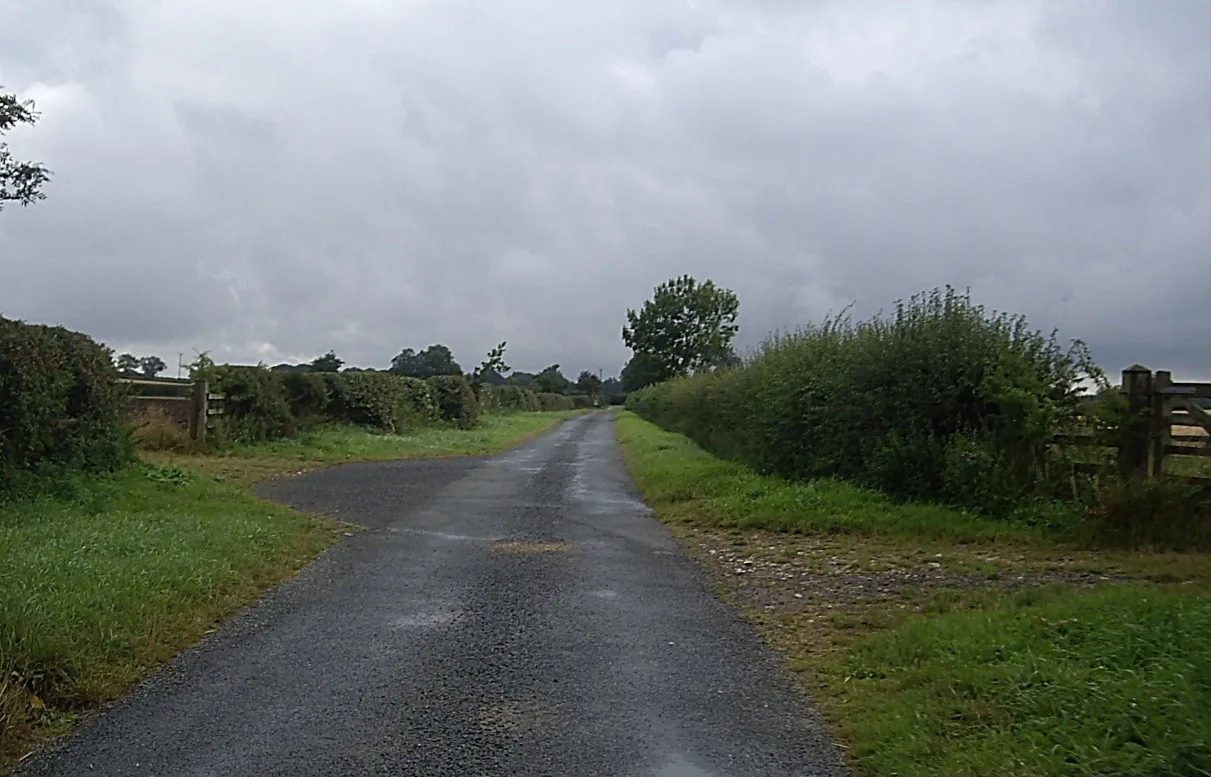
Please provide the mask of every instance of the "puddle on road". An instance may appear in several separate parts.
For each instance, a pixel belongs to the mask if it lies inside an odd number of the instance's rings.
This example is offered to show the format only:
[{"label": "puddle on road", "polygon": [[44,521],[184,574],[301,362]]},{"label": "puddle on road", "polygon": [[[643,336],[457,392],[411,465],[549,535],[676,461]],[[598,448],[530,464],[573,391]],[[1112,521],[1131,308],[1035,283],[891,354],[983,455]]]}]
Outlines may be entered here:
[{"label": "puddle on road", "polygon": [[551,541],[500,541],[492,544],[488,548],[493,552],[522,555],[531,554],[556,553],[566,553],[574,550],[575,546],[567,542]]},{"label": "puddle on road", "polygon": [[478,712],[477,721],[480,728],[488,732],[503,735],[516,735],[534,730],[540,726],[544,717],[543,710],[538,704],[531,702],[503,702],[481,708]]}]

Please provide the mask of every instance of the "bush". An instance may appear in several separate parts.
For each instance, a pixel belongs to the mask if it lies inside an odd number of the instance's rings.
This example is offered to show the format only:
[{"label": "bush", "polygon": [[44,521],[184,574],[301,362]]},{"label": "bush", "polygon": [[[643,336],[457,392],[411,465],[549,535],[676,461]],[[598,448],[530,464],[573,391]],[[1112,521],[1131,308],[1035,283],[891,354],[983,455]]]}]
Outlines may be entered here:
[{"label": "bush", "polygon": [[593,408],[593,399],[587,395],[578,394],[569,396],[575,409]]},{"label": "bush", "polygon": [[326,413],[336,420],[369,426],[380,430],[398,433],[410,428],[436,423],[440,416],[433,387],[423,380],[384,373],[365,373],[344,372],[325,374],[330,398]]},{"label": "bush", "polygon": [[0,497],[15,486],[18,479],[68,469],[87,472],[111,472],[133,455],[124,426],[126,391],[118,384],[111,351],[87,336],[64,328],[29,324],[0,317]]},{"label": "bush", "polygon": [[499,410],[507,412],[512,411],[536,411],[538,407],[537,399],[533,392],[528,389],[511,384],[488,387],[493,398],[492,401]]},{"label": "bush", "polygon": [[314,420],[322,416],[327,407],[329,399],[328,386],[322,374],[305,372],[282,372],[274,374],[280,375],[285,397],[291,413],[297,419],[301,421]]},{"label": "bush", "polygon": [[454,423],[464,429],[472,428],[477,424],[479,413],[479,402],[468,380],[462,375],[443,375],[427,378],[434,391],[437,407],[442,419]]},{"label": "bush", "polygon": [[544,412],[570,410],[574,407],[572,399],[566,395],[549,392],[541,392],[536,395],[538,401],[539,409]]},{"label": "bush", "polygon": [[1082,377],[1102,378],[1080,342],[1064,350],[1052,337],[1028,329],[1022,317],[991,314],[948,287],[897,305],[894,315],[854,324],[842,316],[788,335],[773,335],[745,367],[672,380],[631,393],[627,403],[636,413],[668,429],[684,433],[713,453],[743,462],[761,472],[789,478],[837,477],[907,498],[937,500],[1000,514],[1034,494],[1050,489],[1048,460],[1052,436],[1078,426],[1080,407],[1077,384]]},{"label": "bush", "polygon": [[280,373],[276,373],[263,366],[244,366],[222,365],[213,370],[212,388],[222,394],[221,439],[228,442],[256,442],[292,436],[294,431],[294,421]]}]

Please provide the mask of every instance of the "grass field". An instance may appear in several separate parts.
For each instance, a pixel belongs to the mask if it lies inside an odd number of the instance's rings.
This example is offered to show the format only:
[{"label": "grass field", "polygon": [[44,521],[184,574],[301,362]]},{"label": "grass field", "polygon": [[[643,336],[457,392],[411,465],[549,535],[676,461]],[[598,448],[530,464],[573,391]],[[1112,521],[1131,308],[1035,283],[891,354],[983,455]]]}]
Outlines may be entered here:
[{"label": "grass field", "polygon": [[486,455],[509,448],[548,429],[577,412],[489,415],[477,429],[429,428],[407,435],[378,435],[350,427],[329,426],[306,431],[291,440],[238,448],[224,455],[142,454],[146,460],[110,478],[62,480],[38,499],[0,506],[0,772],[44,739],[66,730],[80,715],[117,696],[268,589],[288,579],[350,527],[301,514],[256,498],[241,486],[269,477],[346,462],[455,455]]},{"label": "grass field", "polygon": [[293,438],[251,445],[240,445],[229,451],[208,455],[161,452],[144,452],[141,457],[154,463],[187,468],[210,476],[221,481],[244,485],[275,477],[350,462],[418,458],[489,455],[513,447],[546,431],[564,420],[587,412],[583,410],[485,415],[475,428],[467,430],[449,426],[423,428],[404,434],[378,433],[347,425],[333,424],[304,429]]},{"label": "grass field", "polygon": [[1201,775],[1211,770],[1211,555],[1101,551],[1062,541],[1063,527],[1006,523],[931,505],[897,504],[870,492],[837,482],[787,483],[711,457],[685,439],[623,412],[616,424],[625,459],[644,498],[711,575],[721,596],[738,607],[785,658],[838,734],[857,775],[1032,777],[1092,775]]}]

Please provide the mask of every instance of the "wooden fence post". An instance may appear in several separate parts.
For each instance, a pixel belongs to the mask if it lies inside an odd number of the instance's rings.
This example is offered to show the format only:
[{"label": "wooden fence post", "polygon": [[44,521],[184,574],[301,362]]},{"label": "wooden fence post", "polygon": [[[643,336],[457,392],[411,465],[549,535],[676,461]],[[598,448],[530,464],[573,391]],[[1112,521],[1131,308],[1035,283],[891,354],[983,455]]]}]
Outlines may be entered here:
[{"label": "wooden fence post", "polygon": [[207,379],[200,379],[194,382],[190,405],[189,428],[190,439],[195,441],[204,439],[206,434],[209,411],[209,388]]},{"label": "wooden fence post", "polygon": [[1134,365],[1122,371],[1122,380],[1123,392],[1127,395],[1130,418],[1119,452],[1119,468],[1124,479],[1144,478],[1148,476],[1152,420],[1152,374],[1149,369],[1140,365]]},{"label": "wooden fence post", "polygon": [[1160,479],[1163,475],[1167,448],[1170,444],[1169,397],[1161,391],[1172,384],[1171,371],[1157,371],[1153,377],[1151,387],[1152,397],[1150,426],[1152,451],[1150,472],[1153,477]]}]

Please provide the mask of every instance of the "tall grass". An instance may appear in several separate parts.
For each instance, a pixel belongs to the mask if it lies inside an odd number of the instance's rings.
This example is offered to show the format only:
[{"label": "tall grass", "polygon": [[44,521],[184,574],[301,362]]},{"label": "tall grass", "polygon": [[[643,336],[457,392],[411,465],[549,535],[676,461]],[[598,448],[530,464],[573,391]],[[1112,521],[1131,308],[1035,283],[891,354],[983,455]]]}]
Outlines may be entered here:
[{"label": "tall grass", "polygon": [[66,478],[56,481],[56,494],[0,506],[0,763],[39,730],[61,728],[71,716],[117,695],[271,585],[286,579],[332,540],[319,522],[256,499],[247,492],[178,470],[142,465],[128,467],[110,479]]},{"label": "tall grass", "polygon": [[892,314],[855,323],[845,314],[791,333],[771,336],[743,367],[673,380],[632,394],[627,405],[644,418],[688,436],[713,453],[742,462],[761,472],[794,479],[839,478],[901,497],[939,501],[992,513],[1009,513],[1027,497],[1056,490],[1062,485],[1050,451],[1053,435],[1079,426],[1081,381],[1105,381],[1080,341],[1065,347],[1055,338],[1030,329],[1023,317],[986,311],[967,296],[947,287],[898,304]]}]

